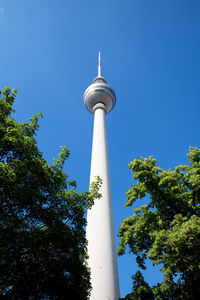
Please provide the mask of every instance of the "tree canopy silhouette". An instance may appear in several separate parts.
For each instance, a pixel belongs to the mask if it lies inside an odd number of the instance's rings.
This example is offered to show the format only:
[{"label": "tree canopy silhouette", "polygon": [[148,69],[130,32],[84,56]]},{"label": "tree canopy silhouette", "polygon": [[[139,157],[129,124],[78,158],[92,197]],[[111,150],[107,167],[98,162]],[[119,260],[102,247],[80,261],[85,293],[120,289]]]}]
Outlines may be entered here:
[{"label": "tree canopy silhouette", "polygon": [[77,193],[76,182],[68,179],[68,175],[63,172],[64,161],[69,157],[69,152],[65,146],[52,165],[49,165],[37,147],[35,136],[38,129],[38,121],[42,113],[35,115],[30,119],[30,123],[17,123],[12,115],[14,113],[13,106],[17,91],[5,87],[0,94],[0,294],[1,298],[12,299],[87,299],[91,288],[90,283],[90,274],[85,261],[87,254],[85,231],[86,220],[84,215],[87,208],[91,206],[95,198],[99,198],[98,188],[100,184],[99,180],[93,184],[90,192]]}]

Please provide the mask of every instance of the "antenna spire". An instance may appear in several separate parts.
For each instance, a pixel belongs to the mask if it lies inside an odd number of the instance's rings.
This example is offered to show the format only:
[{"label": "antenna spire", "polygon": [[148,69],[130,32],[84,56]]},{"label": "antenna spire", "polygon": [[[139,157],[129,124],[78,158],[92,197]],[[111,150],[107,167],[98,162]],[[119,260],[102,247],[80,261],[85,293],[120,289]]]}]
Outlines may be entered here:
[{"label": "antenna spire", "polygon": [[101,54],[99,50],[98,66],[98,77],[101,77]]}]

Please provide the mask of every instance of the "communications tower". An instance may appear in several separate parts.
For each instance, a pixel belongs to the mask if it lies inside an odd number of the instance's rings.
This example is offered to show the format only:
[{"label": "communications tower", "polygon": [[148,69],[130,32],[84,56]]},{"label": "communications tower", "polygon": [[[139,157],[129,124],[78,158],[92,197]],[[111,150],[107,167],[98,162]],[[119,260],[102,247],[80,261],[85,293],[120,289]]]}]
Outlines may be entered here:
[{"label": "communications tower", "polygon": [[102,197],[96,200],[95,203],[89,211],[88,209],[86,235],[88,242],[88,256],[89,254],[88,264],[91,270],[91,280],[92,288],[90,300],[118,300],[120,296],[118,273],[116,250],[114,228],[112,203],[109,168],[107,145],[106,131],[105,116],[114,108],[116,101],[116,97],[114,92],[101,74],[101,60],[100,53],[99,51],[98,75],[93,81],[91,85],[87,88],[84,94],[84,104],[89,111],[94,115],[93,140],[90,176],[90,183],[95,181],[95,176],[99,176],[102,180],[102,185],[100,191]]}]

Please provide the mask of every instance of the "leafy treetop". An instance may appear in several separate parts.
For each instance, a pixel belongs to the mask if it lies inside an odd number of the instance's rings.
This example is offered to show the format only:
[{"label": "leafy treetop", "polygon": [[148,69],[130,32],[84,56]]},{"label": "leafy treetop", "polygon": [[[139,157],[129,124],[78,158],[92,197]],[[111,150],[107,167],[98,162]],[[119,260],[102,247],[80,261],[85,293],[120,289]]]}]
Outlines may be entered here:
[{"label": "leafy treetop", "polygon": [[100,198],[99,189],[101,182],[99,178],[93,183],[90,191],[80,193],[76,192],[76,181],[68,180],[68,176],[63,171],[64,164],[69,155],[68,149],[64,146],[53,165],[49,165],[37,147],[35,136],[39,127],[38,121],[42,116],[41,112],[30,119],[30,123],[17,123],[12,116],[14,112],[13,105],[16,96],[17,90],[12,91],[7,87],[2,90],[0,97],[0,217],[0,294],[2,298],[9,299],[88,299],[90,290],[90,274],[85,260],[87,256],[86,247],[85,227],[86,223],[85,216],[86,209],[91,207],[95,198]]},{"label": "leafy treetop", "polygon": [[[148,204],[135,209],[133,215],[123,220],[120,227],[119,234],[120,239],[119,248],[119,255],[124,255],[127,246],[136,257],[138,267],[145,269],[145,262],[148,257],[154,264],[162,266],[160,271],[164,274],[164,278],[163,282],[153,287],[152,291],[156,299],[198,299],[200,296],[200,289],[199,285],[200,277],[200,178],[200,149],[191,147],[188,156],[190,165],[182,165],[178,166],[173,170],[163,170],[156,165],[156,160],[152,157],[144,158],[140,157],[131,162],[129,166],[133,173],[133,177],[136,181],[127,192],[127,201],[125,206],[132,206],[135,201],[149,196],[150,199]],[[132,290],[137,291],[137,286],[135,282]],[[135,291],[131,296],[135,296]],[[128,299],[136,299],[134,298],[125,298]],[[138,299],[143,299],[138,296]]]}]

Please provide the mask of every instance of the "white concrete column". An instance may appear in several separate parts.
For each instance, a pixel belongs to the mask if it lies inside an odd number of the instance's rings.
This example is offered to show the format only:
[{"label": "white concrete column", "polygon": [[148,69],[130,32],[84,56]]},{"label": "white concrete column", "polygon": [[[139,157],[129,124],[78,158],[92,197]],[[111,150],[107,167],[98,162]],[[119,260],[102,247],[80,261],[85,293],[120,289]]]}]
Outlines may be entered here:
[{"label": "white concrete column", "polygon": [[91,210],[88,210],[86,235],[88,240],[88,254],[89,256],[88,263],[91,270],[91,276],[92,290],[90,300],[118,300],[120,296],[118,274],[115,240],[113,217],[112,202],[108,159],[106,134],[105,113],[105,106],[101,103],[97,103],[94,108],[94,123],[93,136],[92,157],[91,164],[90,183],[95,180],[94,176],[100,176],[103,182],[100,192],[102,194],[102,198],[98,200],[95,200],[95,203]]}]

